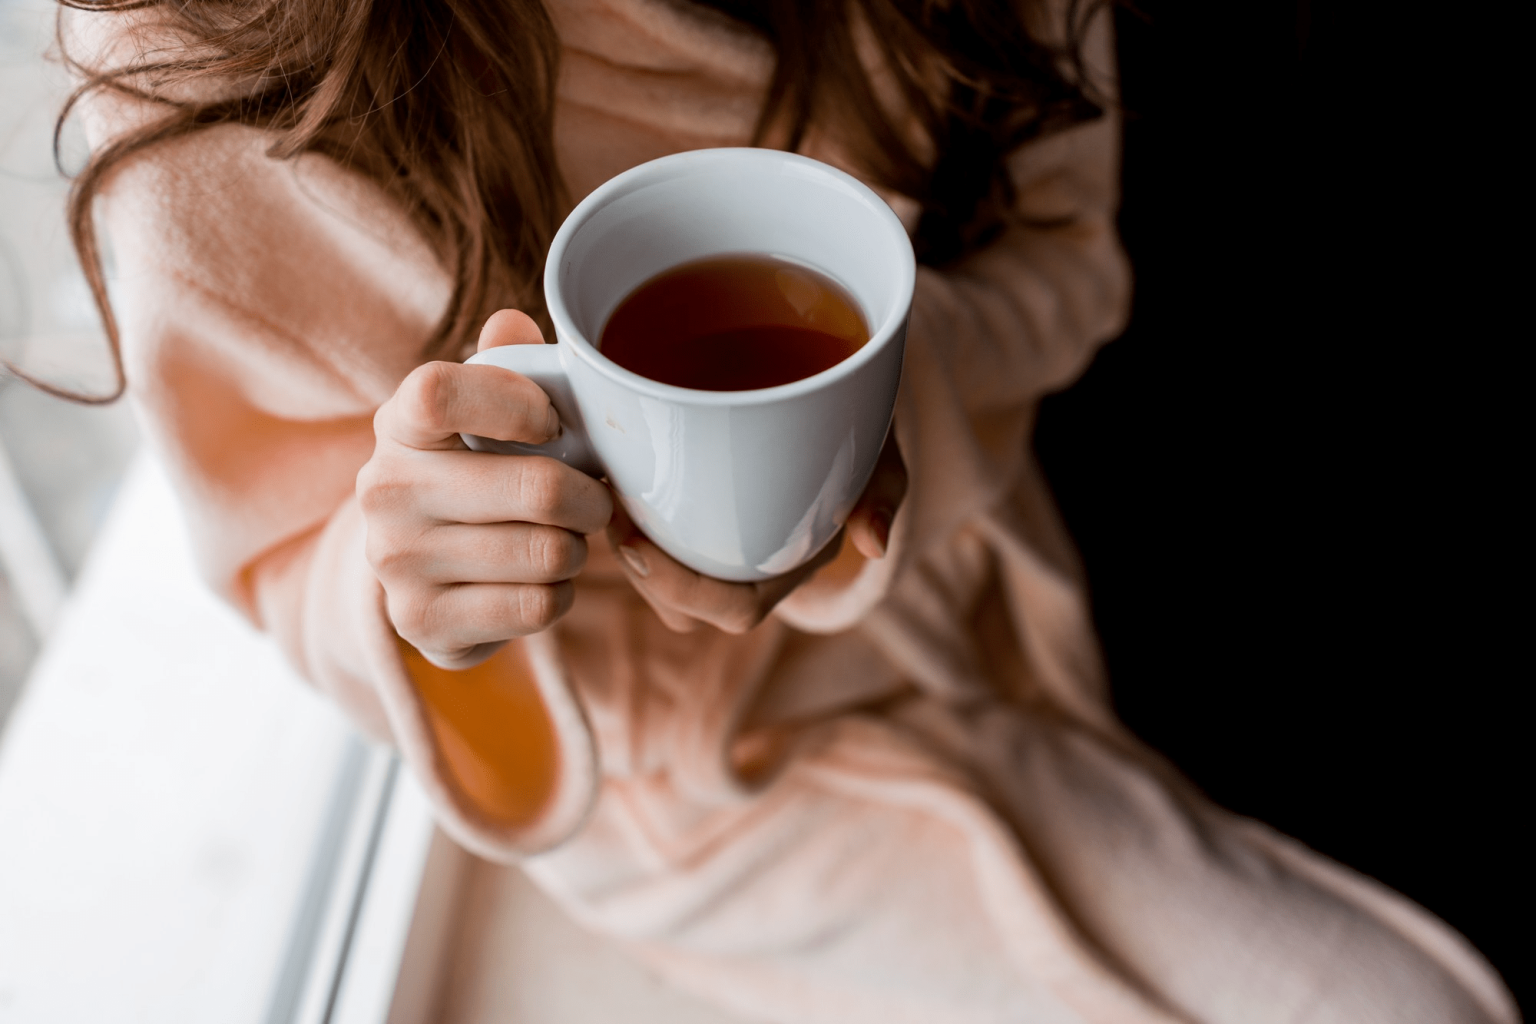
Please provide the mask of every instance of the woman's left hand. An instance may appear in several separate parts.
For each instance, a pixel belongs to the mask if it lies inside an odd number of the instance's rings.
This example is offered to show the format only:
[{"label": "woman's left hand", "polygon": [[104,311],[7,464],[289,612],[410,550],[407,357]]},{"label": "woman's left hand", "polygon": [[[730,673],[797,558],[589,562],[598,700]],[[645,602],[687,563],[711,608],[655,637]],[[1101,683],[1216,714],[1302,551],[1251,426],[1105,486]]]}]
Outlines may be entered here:
[{"label": "woman's left hand", "polygon": [[751,583],[731,583],[706,576],[686,567],[663,552],[639,531],[616,498],[607,535],[631,584],[671,630],[688,633],[704,623],[732,634],[744,633],[761,623],[777,604],[825,564],[836,558],[845,539],[868,559],[885,557],[892,523],[907,489],[907,471],[891,430],[873,474],[843,530],[808,563],[782,576]]}]

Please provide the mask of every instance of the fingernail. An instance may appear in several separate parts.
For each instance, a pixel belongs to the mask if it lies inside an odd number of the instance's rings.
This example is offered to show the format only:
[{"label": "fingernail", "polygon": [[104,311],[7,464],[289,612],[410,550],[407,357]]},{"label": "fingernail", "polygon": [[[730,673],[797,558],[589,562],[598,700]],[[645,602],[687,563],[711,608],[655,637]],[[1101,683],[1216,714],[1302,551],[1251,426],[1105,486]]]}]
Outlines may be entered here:
[{"label": "fingernail", "polygon": [[650,575],[650,570],[642,554],[636,549],[627,545],[620,545],[617,549],[619,554],[638,577],[646,578]]},{"label": "fingernail", "polygon": [[546,425],[546,433],[552,441],[560,436],[561,430],[560,418],[552,404],[548,409]]}]

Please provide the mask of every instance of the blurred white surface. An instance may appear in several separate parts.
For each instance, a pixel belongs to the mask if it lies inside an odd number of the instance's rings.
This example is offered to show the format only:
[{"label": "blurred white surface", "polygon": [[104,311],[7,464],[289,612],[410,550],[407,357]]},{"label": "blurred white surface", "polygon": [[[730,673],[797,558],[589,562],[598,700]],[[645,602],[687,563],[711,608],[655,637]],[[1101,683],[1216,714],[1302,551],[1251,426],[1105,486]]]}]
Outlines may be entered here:
[{"label": "blurred white surface", "polygon": [[18,600],[19,608],[35,636],[44,637],[50,632],[63,606],[67,590],[66,578],[14,472],[3,439],[0,439],[0,570],[4,571]]},{"label": "blurred white surface", "polygon": [[295,679],[272,647],[204,589],[196,575],[170,488],[151,462],[137,463],[0,744],[0,1022],[23,1024],[263,1022],[290,940],[353,731],[334,710]]},{"label": "blurred white surface", "polygon": [[581,929],[518,869],[475,860],[462,895],[443,985],[443,1004],[434,1020],[439,1024],[750,1024],[744,1019],[680,993],[628,958],[615,942]]},{"label": "blurred white surface", "polygon": [[[110,361],[97,316],[66,234],[64,208],[69,182],[54,166],[52,148],[53,123],[70,86],[63,68],[46,60],[57,5],[51,0],[0,0],[0,354],[57,383],[94,391],[111,383]],[[80,566],[138,438],[132,418],[124,403],[102,409],[73,405],[44,395],[0,375],[0,437],[13,471],[1,501],[10,499],[10,519],[29,518],[41,527],[41,538],[8,529],[5,557],[0,560],[0,725],[35,656],[62,578],[65,585]],[[83,143],[73,125],[63,137],[65,163],[77,168],[83,160]]]}]

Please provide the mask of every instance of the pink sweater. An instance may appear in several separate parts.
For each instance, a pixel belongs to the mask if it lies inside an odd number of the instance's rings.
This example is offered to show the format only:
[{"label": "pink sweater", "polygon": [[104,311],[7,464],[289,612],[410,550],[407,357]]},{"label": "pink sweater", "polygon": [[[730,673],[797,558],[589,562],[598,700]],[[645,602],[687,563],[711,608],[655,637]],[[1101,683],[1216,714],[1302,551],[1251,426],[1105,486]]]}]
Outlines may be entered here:
[{"label": "pink sweater", "polygon": [[[393,741],[434,800],[445,829],[482,856],[519,862],[581,922],[615,936],[669,979],[752,1018],[791,1022],[1512,1021],[1517,1015],[1497,978],[1460,937],[1403,899],[1265,829],[1214,808],[1113,719],[1076,563],[1029,451],[1036,400],[1070,383],[1125,319],[1130,279],[1114,230],[1118,126],[1112,116],[1027,146],[1012,158],[1019,218],[1001,239],[948,272],[920,271],[895,427],[912,479],[887,558],[863,565],[851,552],[748,635],[670,634],[628,587],[599,538],[568,617],[460,684],[407,661],[385,614],[381,588],[366,562],[353,478],[372,451],[371,415],[410,370],[448,295],[448,280],[425,242],[373,184],[318,156],[272,161],[257,130],[224,126],[160,148],[116,175],[103,208],[120,277],[121,319],[132,395],[182,494],[208,581],[276,639],[300,671],[374,733]],[[680,150],[747,142],[773,61],[762,39],[682,0],[549,0],[565,48],[555,132],[561,166],[574,199],[637,162]],[[460,686],[492,687],[506,717],[446,718],[421,699]],[[98,145],[140,114],[100,101],[87,112]],[[106,18],[78,17],[80,37],[124,46]],[[527,751],[528,777],[507,776],[521,744],[553,746],[551,760]],[[835,139],[816,137],[808,153],[847,166]],[[1101,24],[1090,56],[1108,68],[1112,48]],[[910,226],[916,205],[888,197]]]}]

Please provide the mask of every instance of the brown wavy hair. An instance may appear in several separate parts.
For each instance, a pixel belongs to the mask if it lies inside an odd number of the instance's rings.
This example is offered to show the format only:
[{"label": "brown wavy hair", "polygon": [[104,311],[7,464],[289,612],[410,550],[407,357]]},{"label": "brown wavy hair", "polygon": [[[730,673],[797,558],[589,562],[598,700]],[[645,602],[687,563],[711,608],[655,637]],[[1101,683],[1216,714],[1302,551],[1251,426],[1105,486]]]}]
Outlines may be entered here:
[{"label": "brown wavy hair", "polygon": [[[423,359],[451,357],[494,308],[511,304],[545,320],[538,284],[544,256],[566,202],[554,152],[552,129],[560,43],[541,0],[59,0],[65,8],[131,17],[143,52],[118,66],[92,67],[69,54],[61,11],[60,53],[81,82],[60,114],[54,145],[71,110],[88,93],[109,91],[154,103],[164,114],[96,150],[75,180],[67,209],[70,232],[105,327],[118,381],[113,393],[89,397],[64,391],[7,364],[8,370],[55,395],[93,403],[112,402],[126,387],[117,324],[108,297],[93,216],[94,198],[113,169],[152,146],[221,124],[238,123],[267,131],[273,159],[317,151],[368,175],[400,202],[434,246],[454,282],[447,309],[422,351]],[[872,182],[919,201],[923,212],[915,240],[920,260],[941,265],[980,245],[999,229],[1013,194],[1002,160],[1029,139],[1096,117],[1102,109],[1085,76],[1079,41],[1095,9],[1071,0],[1060,39],[1046,39],[1028,25],[1045,23],[1045,13],[1004,0],[711,0],[705,3],[768,38],[778,56],[752,142],[797,150],[813,127],[836,136]],[[883,98],[871,78],[870,56],[886,75]]]}]

